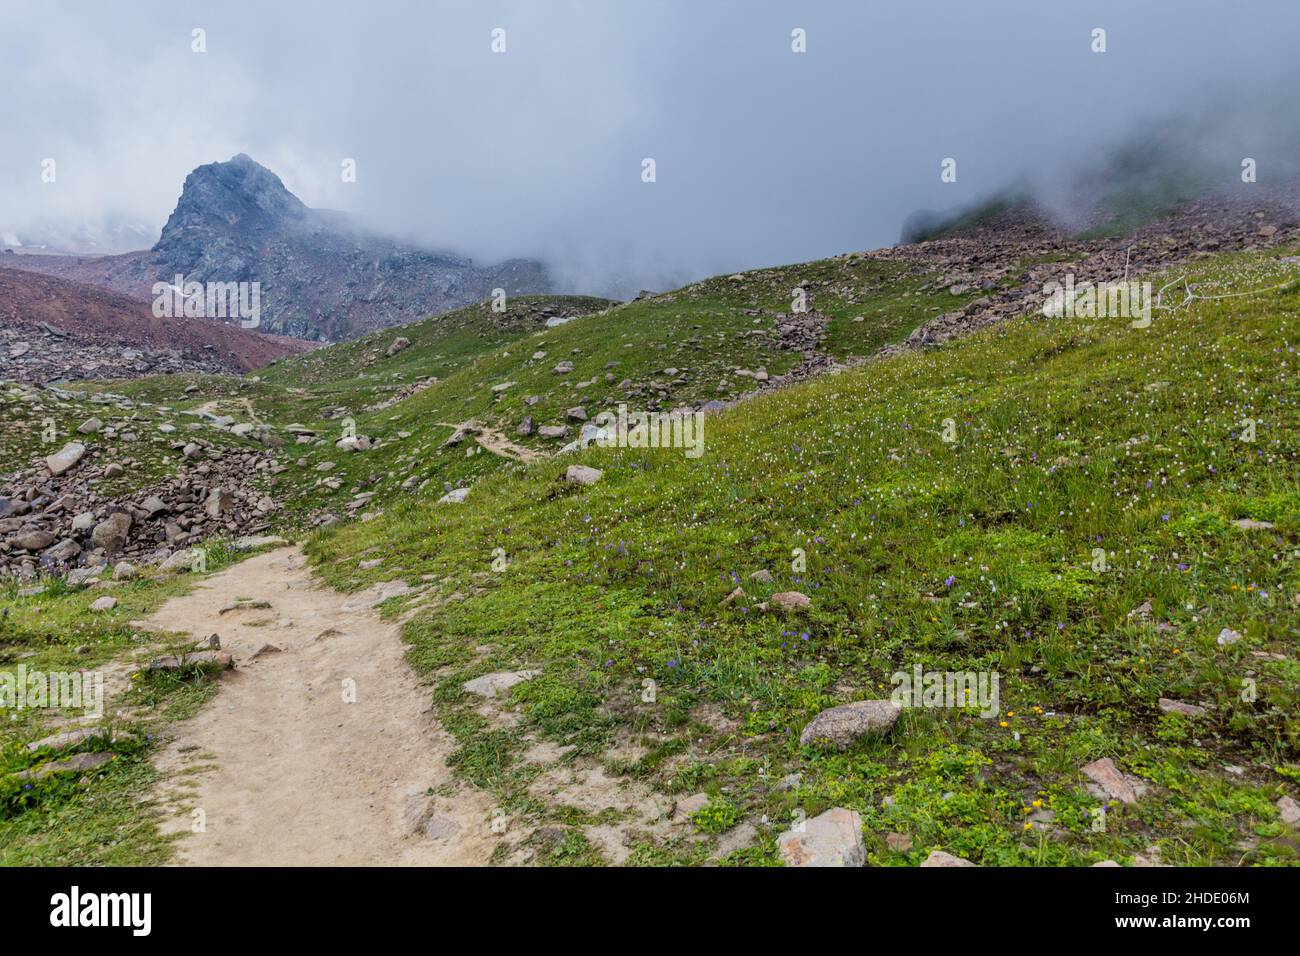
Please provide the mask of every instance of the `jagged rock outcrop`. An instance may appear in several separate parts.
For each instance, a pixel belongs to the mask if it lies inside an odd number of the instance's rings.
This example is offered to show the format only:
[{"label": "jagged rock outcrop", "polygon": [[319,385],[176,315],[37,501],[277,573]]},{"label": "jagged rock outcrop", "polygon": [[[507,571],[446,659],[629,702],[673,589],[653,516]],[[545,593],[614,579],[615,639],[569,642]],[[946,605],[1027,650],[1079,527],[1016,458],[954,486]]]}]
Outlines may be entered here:
[{"label": "jagged rock outcrop", "polygon": [[44,256],[8,256],[5,265],[73,278],[152,301],[154,282],[173,282],[177,274],[189,282],[259,282],[260,331],[312,340],[341,340],[488,299],[496,287],[510,295],[549,292],[549,278],[541,262],[519,259],[483,267],[460,255],[416,248],[363,229],[342,213],[309,208],[288,190],[277,175],[242,153],[229,160],[199,166],[187,176],[180,198],[152,250],[94,259]]}]

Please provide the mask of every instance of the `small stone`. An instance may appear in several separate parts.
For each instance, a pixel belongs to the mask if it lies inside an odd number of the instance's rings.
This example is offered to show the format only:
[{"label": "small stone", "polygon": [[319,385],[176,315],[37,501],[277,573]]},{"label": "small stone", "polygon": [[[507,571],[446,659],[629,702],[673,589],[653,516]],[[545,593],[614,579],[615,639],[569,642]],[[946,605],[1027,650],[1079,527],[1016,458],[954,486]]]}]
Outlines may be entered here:
[{"label": "small stone", "polygon": [[104,478],[111,479],[120,477],[126,472],[123,465],[116,463],[109,463],[104,470]]},{"label": "small stone", "polygon": [[250,661],[258,659],[265,656],[282,652],[282,648],[270,643],[262,643],[253,651],[249,658]]},{"label": "small stone", "polygon": [[940,850],[935,850],[919,865],[923,868],[958,867],[974,867],[978,865],[965,859]]},{"label": "small stone", "polygon": [[194,565],[197,554],[193,549],[182,549],[172,554],[160,564],[159,569],[161,573],[182,573],[190,571]]},{"label": "small stone", "polygon": [[774,583],[775,579],[771,572],[765,569],[762,569],[753,573],[749,576],[751,580],[766,584]]},{"label": "small stone", "polygon": [[737,587],[724,597],[720,603],[725,606],[747,596],[746,593],[742,587]]},{"label": "small stone", "polygon": [[121,561],[113,568],[112,578],[117,581],[134,579],[138,574],[137,568],[132,564],[125,561]]},{"label": "small stone", "polygon": [[218,518],[233,510],[235,506],[235,499],[233,493],[225,489],[219,488],[213,488],[210,492],[205,504],[206,513],[211,517]]},{"label": "small stone", "polygon": [[91,417],[81,424],[77,430],[80,434],[93,434],[97,433],[103,429],[103,423],[98,417]]},{"label": "small stone", "polygon": [[169,510],[167,505],[162,499],[155,495],[151,495],[141,502],[141,508],[148,512],[151,517]]},{"label": "small stone", "polygon": [[1243,518],[1232,522],[1236,527],[1245,530],[1268,530],[1273,528],[1274,526],[1271,522],[1255,520],[1256,519]]},{"label": "small stone", "polygon": [[535,670],[523,670],[512,672],[496,672],[487,674],[463,683],[463,689],[471,693],[490,698],[498,696],[502,692],[518,684],[534,678],[542,672]]},{"label": "small stone", "polygon": [[1203,716],[1207,710],[1203,707],[1167,698],[1159,698],[1158,707],[1163,714],[1179,714],[1191,717]]},{"label": "small stone", "polygon": [[59,564],[67,564],[83,551],[81,547],[74,539],[65,539],[58,544],[43,552],[42,557],[43,561]]},{"label": "small stone", "polygon": [[581,465],[570,465],[566,472],[565,481],[586,486],[593,485],[602,479],[603,474],[601,470]]},{"label": "small stone", "polygon": [[257,549],[263,547],[283,547],[289,543],[279,535],[263,535],[261,536],[243,536],[238,538],[232,543],[232,547],[235,551],[242,552]]},{"label": "small stone", "polygon": [[1283,796],[1275,804],[1279,811],[1281,822],[1286,825],[1291,826],[1295,826],[1300,825],[1300,804],[1290,796]]},{"label": "small stone", "polygon": [[787,867],[858,867],[866,865],[866,852],[861,831],[861,818],[857,812],[841,807],[836,807],[803,822],[800,827],[782,833],[778,839],[778,849]]},{"label": "small stone", "polygon": [[811,607],[811,600],[806,594],[796,591],[774,593],[770,599],[771,603],[782,610],[791,611],[802,611]]},{"label": "small stone", "polygon": [[588,417],[586,410],[581,405],[567,409],[566,414],[566,418],[571,421],[578,422],[586,421]]},{"label": "small stone", "polygon": [[1083,767],[1081,772],[1092,781],[1087,790],[1102,799],[1115,799],[1127,804],[1135,803],[1147,790],[1147,786],[1138,779],[1122,773],[1115,765],[1111,758],[1101,758]]},{"label": "small stone", "polygon": [[103,596],[91,603],[88,610],[98,613],[110,611],[117,607],[118,602],[116,598],[109,596]]},{"label": "small stone", "polygon": [[111,761],[115,755],[111,753],[99,751],[76,754],[64,760],[51,762],[36,768],[17,772],[13,776],[18,779],[26,779],[39,780],[55,774],[83,772],[97,768]]},{"label": "small stone", "polygon": [[891,832],[886,835],[885,840],[886,845],[893,851],[901,853],[905,853],[911,850],[913,846],[913,838],[907,834]]}]

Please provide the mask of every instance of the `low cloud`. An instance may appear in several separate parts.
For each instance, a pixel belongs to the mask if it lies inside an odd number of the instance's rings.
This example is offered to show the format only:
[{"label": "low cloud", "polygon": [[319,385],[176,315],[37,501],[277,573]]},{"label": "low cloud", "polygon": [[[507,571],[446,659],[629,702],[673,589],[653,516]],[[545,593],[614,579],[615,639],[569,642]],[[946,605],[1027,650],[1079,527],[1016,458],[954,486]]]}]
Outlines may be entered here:
[{"label": "low cloud", "polygon": [[[0,60],[6,63],[4,150],[0,150],[0,234],[58,225],[123,223],[157,235],[190,168],[244,151],[271,168],[309,205],[346,210],[378,229],[489,261],[515,256],[543,257],[573,292],[659,288],[695,277],[891,244],[908,215],[921,208],[950,211],[1010,186],[1035,190],[1067,215],[1080,169],[1096,169],[1119,145],[1146,144],[1176,168],[1196,164],[1231,183],[1243,156],[1258,159],[1263,183],[1297,156],[1297,117],[1279,109],[1300,78],[1292,49],[1300,8],[1286,0],[1107,2],[1073,5],[1014,0],[993,5],[947,0],[894,4],[658,1],[651,4],[564,1],[503,3],[351,2],[90,5],[51,0],[0,10]],[[957,159],[957,182],[940,183],[940,161]],[[40,182],[44,158],[57,161],[57,183]],[[357,160],[356,184],[339,178],[344,158]],[[790,33],[804,28],[808,52],[792,53]],[[507,52],[491,52],[491,30],[505,29]],[[193,29],[205,30],[207,53],[190,52]],[[1092,52],[1093,29],[1106,29],[1106,53]],[[644,158],[655,159],[657,182],[641,182]]]}]

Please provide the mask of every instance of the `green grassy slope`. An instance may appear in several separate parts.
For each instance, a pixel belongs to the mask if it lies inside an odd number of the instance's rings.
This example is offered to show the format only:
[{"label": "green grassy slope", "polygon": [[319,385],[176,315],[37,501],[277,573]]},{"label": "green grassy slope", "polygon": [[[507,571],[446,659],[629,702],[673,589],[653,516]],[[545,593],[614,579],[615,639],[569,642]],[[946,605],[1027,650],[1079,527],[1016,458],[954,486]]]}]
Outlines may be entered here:
[{"label": "green grassy slope", "polygon": [[[1062,864],[1130,858],[1155,843],[1170,863],[1295,862],[1297,846],[1278,823],[1273,801],[1300,782],[1296,595],[1300,592],[1300,484],[1298,480],[1295,286],[1259,296],[1196,303],[1137,331],[1122,320],[1022,320],[924,354],[910,354],[777,393],[707,420],[705,457],[692,461],[673,451],[596,450],[482,478],[463,507],[432,506],[433,493],[398,497],[373,521],[330,529],[309,544],[327,579],[342,589],[436,574],[434,608],[404,625],[414,665],[435,680],[434,702],[461,746],[458,769],[534,822],[566,826],[578,843],[591,820],[528,792],[537,767],[519,760],[524,732],[574,746],[576,756],[605,756],[614,740],[640,739],[649,751],[632,763],[608,757],[608,768],[671,794],[705,789],[713,799],[700,827],[713,833],[745,819],[763,835],[732,862],[772,862],[774,837],[793,813],[843,805],[862,812],[876,863],[913,864],[938,847],[987,864]],[[530,365],[533,345],[481,359],[393,411],[408,425],[452,412],[513,420],[512,397],[538,392],[541,422],[573,399],[549,369],[565,356],[599,400],[607,361],[697,369],[684,393],[710,385],[723,364],[764,362],[779,372],[781,355],[693,346],[690,337],[739,336],[751,307],[776,307],[785,273],[731,305],[709,298],[728,278],[613,312],[608,326],[584,319],[545,335],[546,359]],[[918,664],[929,670],[998,672],[1002,714],[991,720],[963,710],[907,710],[889,737],[838,756],[798,746],[799,729],[827,705],[890,694],[890,675]],[[529,665],[543,673],[513,690],[523,727],[494,730],[459,687],[469,676]],[[1105,755],[1152,788],[1136,806],[1113,805],[1100,832],[1079,766]],[[1202,265],[1227,290],[1260,288],[1280,281],[1273,261],[1239,256]],[[808,615],[783,619],[755,608],[775,590],[801,590],[813,599]],[[633,855],[636,862],[697,862],[698,844],[660,845],[648,838]],[[575,460],[605,469],[602,483],[585,489],[555,480]],[[1206,706],[1203,717],[1160,714],[1160,697]],[[887,849],[884,833],[909,833],[913,850]],[[623,350],[640,319],[655,330]],[[646,677],[660,684],[656,702],[641,701]],[[492,572],[493,549],[506,549],[508,569]],[[1224,627],[1244,635],[1229,647],[1215,642]],[[385,558],[381,568],[360,572],[359,556]],[[1242,441],[1243,418],[1257,420],[1255,441]],[[1267,530],[1237,528],[1243,517],[1274,524]],[[953,420],[956,443],[941,440],[945,419]],[[495,402],[490,384],[517,382]],[[747,596],[720,603],[738,585]]]}]

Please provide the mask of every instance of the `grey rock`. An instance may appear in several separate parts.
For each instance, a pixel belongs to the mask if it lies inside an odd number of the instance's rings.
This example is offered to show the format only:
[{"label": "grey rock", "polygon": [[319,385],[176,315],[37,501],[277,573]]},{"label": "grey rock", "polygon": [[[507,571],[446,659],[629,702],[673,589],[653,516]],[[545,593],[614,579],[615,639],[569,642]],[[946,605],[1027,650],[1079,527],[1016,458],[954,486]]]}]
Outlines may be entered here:
[{"label": "grey rock", "polygon": [[1300,825],[1300,804],[1288,795],[1284,795],[1275,804],[1279,811],[1281,822],[1288,826],[1295,826]]},{"label": "grey rock", "polygon": [[840,750],[846,749],[865,736],[884,735],[891,730],[898,718],[901,708],[891,700],[863,700],[824,710],[805,726],[800,736],[800,743],[804,746],[826,746]]},{"label": "grey rock", "polygon": [[11,543],[18,548],[30,551],[40,551],[49,547],[55,542],[55,535],[43,529],[31,529],[21,533],[12,539]]},{"label": "grey rock", "polygon": [[778,608],[787,611],[802,611],[811,607],[811,600],[806,594],[796,591],[774,593],[769,601]]},{"label": "grey rock", "polygon": [[161,563],[159,570],[163,573],[184,573],[190,571],[194,565],[197,554],[193,549],[182,549],[172,554]]},{"label": "grey rock", "polygon": [[81,546],[74,539],[65,539],[58,544],[43,552],[42,557],[45,561],[63,564],[68,563],[80,554],[82,550]]},{"label": "grey rock", "polygon": [[118,512],[108,516],[104,521],[96,524],[90,536],[95,547],[110,553],[121,551],[126,545],[132,522],[130,515],[123,512]]},{"label": "grey rock", "polygon": [[533,670],[523,670],[511,672],[496,672],[487,674],[463,683],[464,690],[484,697],[493,698],[516,685],[531,679],[539,675],[541,671]]},{"label": "grey rock", "polygon": [[230,491],[220,488],[213,488],[209,494],[205,504],[206,513],[211,517],[218,518],[232,511],[235,506],[235,497]]},{"label": "grey rock", "polygon": [[1178,714],[1191,717],[1198,717],[1206,714],[1206,708],[1167,698],[1159,698],[1158,707],[1161,713],[1168,714]]},{"label": "grey rock", "polygon": [[588,466],[578,465],[570,465],[566,472],[565,481],[587,486],[592,485],[600,481],[603,475],[603,471]]},{"label": "grey rock", "polygon": [[80,462],[86,453],[86,446],[77,442],[69,442],[58,452],[45,458],[46,465],[52,476],[58,476],[63,474]]}]

